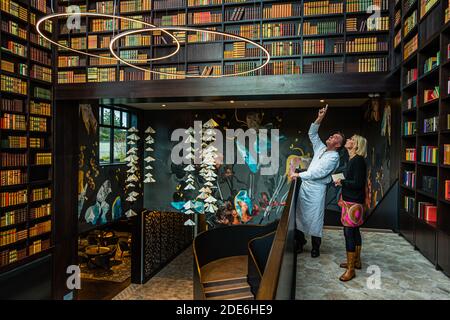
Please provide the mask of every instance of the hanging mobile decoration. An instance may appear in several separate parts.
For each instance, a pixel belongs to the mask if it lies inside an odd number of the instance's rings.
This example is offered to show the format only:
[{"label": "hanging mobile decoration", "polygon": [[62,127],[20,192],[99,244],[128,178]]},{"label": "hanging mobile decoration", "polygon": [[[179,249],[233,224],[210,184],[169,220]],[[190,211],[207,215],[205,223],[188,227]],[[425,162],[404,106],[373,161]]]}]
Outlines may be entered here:
[{"label": "hanging mobile decoration", "polygon": [[137,135],[138,131],[135,127],[128,129],[127,142],[131,147],[127,152],[127,156],[125,159],[129,168],[127,171],[126,188],[127,192],[127,196],[126,201],[130,202],[130,209],[124,214],[128,217],[131,217],[137,215],[135,211],[131,209],[131,207],[136,200],[139,195],[139,192],[129,190],[136,187],[136,185],[139,181],[139,173],[138,162],[139,158],[137,155],[138,148],[137,147],[137,142],[141,138]]},{"label": "hanging mobile decoration", "polygon": [[[188,136],[185,141],[186,144],[189,144],[189,147],[186,149],[187,153],[185,157],[186,161],[184,162],[187,163],[186,167],[184,168],[186,180],[185,179],[186,185],[184,188],[185,191],[190,191],[195,192],[196,188],[194,184],[195,181],[193,173],[196,170],[193,164],[195,158],[196,150],[193,146],[197,141],[194,137],[195,132],[193,128],[189,127],[185,132]],[[198,213],[197,207],[194,201],[190,200],[184,204],[183,208],[184,214],[189,215]],[[189,218],[184,224],[186,226],[194,226],[197,224]]]},{"label": "hanging mobile decoration", "polygon": [[[154,140],[151,135],[156,133],[154,129],[153,128],[149,126],[145,131],[147,135],[145,141],[145,151],[147,152],[151,152],[155,150],[152,147],[153,142],[154,144]],[[154,168],[149,164],[145,166],[145,170],[146,170],[144,183],[152,183],[156,182],[151,172],[151,170]],[[151,162],[155,160],[153,157],[149,156],[144,160],[147,162]]]},{"label": "hanging mobile decoration", "polygon": [[218,149],[213,145],[216,139],[215,134],[215,129],[213,129],[219,125],[212,119],[211,119],[203,125],[202,146],[202,162],[201,166],[200,175],[204,178],[205,182],[202,189],[200,189],[201,194],[197,197],[205,202],[203,213],[215,213],[218,208],[216,205],[217,200],[212,195],[212,191],[215,187],[214,183],[217,178],[217,174],[215,173],[216,167],[215,168],[217,153]]}]

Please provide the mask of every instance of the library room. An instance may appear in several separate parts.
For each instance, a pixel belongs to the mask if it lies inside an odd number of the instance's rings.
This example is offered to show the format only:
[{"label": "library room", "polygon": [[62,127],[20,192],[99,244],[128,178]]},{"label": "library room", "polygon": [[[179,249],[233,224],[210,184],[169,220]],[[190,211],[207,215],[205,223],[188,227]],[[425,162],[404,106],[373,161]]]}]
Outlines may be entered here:
[{"label": "library room", "polygon": [[116,300],[172,300],[174,313],[179,300],[218,300],[233,304],[233,300],[268,300],[275,312],[282,312],[275,300],[450,300],[450,0],[0,0],[0,300]]}]

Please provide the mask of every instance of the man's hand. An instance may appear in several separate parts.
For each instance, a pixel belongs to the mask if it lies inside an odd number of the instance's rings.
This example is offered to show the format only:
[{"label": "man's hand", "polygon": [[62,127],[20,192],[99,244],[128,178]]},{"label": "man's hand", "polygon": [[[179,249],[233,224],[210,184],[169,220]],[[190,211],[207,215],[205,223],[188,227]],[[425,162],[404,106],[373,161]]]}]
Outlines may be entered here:
[{"label": "man's hand", "polygon": [[341,186],[342,188],[342,180],[341,179],[337,179],[339,180],[335,181],[335,185],[336,187]]},{"label": "man's hand", "polygon": [[318,116],[315,122],[316,124],[320,124],[324,118],[327,112],[328,106],[329,105],[325,105],[327,106],[319,110],[318,115]]}]

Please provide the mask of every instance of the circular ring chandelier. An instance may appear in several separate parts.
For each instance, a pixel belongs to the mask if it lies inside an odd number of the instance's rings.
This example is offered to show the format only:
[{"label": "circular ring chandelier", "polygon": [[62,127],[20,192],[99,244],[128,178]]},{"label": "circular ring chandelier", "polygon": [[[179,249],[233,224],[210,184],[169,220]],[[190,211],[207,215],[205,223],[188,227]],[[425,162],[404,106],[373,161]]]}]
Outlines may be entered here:
[{"label": "circular ring chandelier", "polygon": [[[133,68],[146,72],[154,73],[160,75],[190,78],[216,78],[238,76],[258,71],[268,64],[271,58],[270,54],[267,49],[252,40],[239,36],[219,31],[185,27],[165,27],[161,28],[155,27],[151,28],[127,31],[120,33],[111,39],[109,47],[111,53],[116,59]],[[232,74],[212,75],[190,75],[184,74],[182,75],[178,74],[152,70],[140,67],[134,64],[129,63],[125,60],[119,57],[114,51],[114,44],[121,38],[131,34],[153,31],[154,30],[166,30],[193,32],[202,32],[208,34],[220,35],[225,37],[229,37],[241,41],[248,43],[260,49],[266,56],[267,60],[259,66],[248,71],[237,72]],[[141,62],[145,60],[132,60]]]},{"label": "circular ring chandelier", "polygon": [[[61,13],[51,14],[43,17],[37,21],[36,25],[36,29],[40,36],[44,38],[47,41],[59,47],[70,51],[89,56],[103,59],[114,60],[119,60],[125,63],[125,61],[131,61],[146,62],[166,59],[171,57],[175,55],[179,52],[180,48],[180,44],[177,38],[163,28],[159,28],[149,23],[139,20],[131,18],[121,16],[117,16],[108,14],[92,13],[88,12],[81,12],[79,13]],[[176,45],[175,51],[165,56],[156,58],[145,59],[123,59],[121,58],[117,59],[115,54],[114,57],[106,57],[82,51],[65,46],[51,39],[44,34],[40,29],[40,25],[46,21],[58,17],[67,17],[71,16],[88,16],[122,20],[140,24],[147,27],[151,27],[155,31],[159,30],[171,37],[175,41]]]}]

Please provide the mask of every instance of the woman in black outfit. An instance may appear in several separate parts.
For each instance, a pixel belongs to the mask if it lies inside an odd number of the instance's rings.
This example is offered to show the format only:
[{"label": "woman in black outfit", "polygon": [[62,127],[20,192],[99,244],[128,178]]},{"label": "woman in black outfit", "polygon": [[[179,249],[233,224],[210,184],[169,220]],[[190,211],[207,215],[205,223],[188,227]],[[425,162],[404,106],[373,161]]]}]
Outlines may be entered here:
[{"label": "woman in black outfit", "polygon": [[343,263],[339,266],[348,270],[340,277],[340,281],[349,281],[355,277],[355,269],[361,269],[361,260],[360,258],[362,241],[359,227],[364,223],[365,215],[364,205],[365,201],[365,191],[367,176],[367,172],[365,158],[367,155],[367,141],[363,136],[355,135],[346,142],[345,147],[349,154],[349,160],[344,175],[345,179],[336,181],[335,184],[342,187],[342,195],[339,204],[342,209],[341,217],[341,221],[344,227],[344,234],[346,243],[347,259],[347,263]]}]

